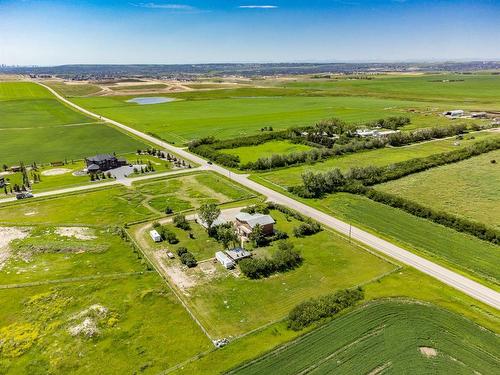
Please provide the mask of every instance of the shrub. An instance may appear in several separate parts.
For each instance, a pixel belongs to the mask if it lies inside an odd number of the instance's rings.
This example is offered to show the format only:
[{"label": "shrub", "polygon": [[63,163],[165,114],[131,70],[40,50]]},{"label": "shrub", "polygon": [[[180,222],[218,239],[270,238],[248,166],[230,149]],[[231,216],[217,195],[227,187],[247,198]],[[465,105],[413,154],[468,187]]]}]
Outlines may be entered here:
[{"label": "shrub", "polygon": [[303,237],[312,235],[317,233],[321,231],[321,227],[320,224],[312,220],[308,220],[308,221],[301,224],[293,230],[295,237]]},{"label": "shrub", "polygon": [[352,306],[365,297],[362,288],[351,290],[344,290],[328,295],[300,303],[291,310],[288,316],[288,327],[293,330],[298,331],[322,319],[330,317],[347,308]]},{"label": "shrub", "polygon": [[177,250],[177,254],[179,257],[188,252],[187,248],[183,247],[179,247]]},{"label": "shrub", "polygon": [[180,257],[182,263],[188,267],[191,268],[195,267],[197,264],[197,262],[193,254],[188,251],[185,253],[183,253]]},{"label": "shrub", "polygon": [[165,240],[170,244],[175,244],[179,242],[175,233],[171,231],[171,230],[164,226],[162,226],[157,229],[157,230],[163,240]]},{"label": "shrub", "polygon": [[168,216],[169,215],[173,213],[173,209],[171,207],[167,207],[165,210],[165,212]]},{"label": "shrub", "polygon": [[186,231],[191,229],[190,225],[188,221],[184,215],[178,214],[173,218],[173,222],[175,226]]}]

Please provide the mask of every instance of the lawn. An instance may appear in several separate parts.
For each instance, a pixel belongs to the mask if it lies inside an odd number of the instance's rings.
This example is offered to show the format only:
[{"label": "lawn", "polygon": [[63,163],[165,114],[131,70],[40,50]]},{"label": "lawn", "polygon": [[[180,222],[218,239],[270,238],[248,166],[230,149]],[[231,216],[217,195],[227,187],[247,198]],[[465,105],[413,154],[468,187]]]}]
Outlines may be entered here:
[{"label": "lawn", "polygon": [[464,140],[460,141],[460,146],[454,146],[456,139],[446,139],[414,144],[409,146],[385,148],[344,155],[337,157],[331,158],[323,162],[310,165],[305,165],[261,173],[254,174],[253,177],[256,181],[263,180],[284,187],[301,184],[302,180],[301,175],[306,171],[324,171],[335,168],[345,171],[352,167],[361,167],[370,165],[377,166],[382,166],[407,160],[455,150],[458,148],[466,146],[489,137],[498,137],[498,134],[489,132],[474,133],[472,140],[472,135],[466,135]]},{"label": "lawn", "polygon": [[223,153],[239,156],[240,160],[240,164],[244,164],[255,161],[259,158],[269,157],[274,154],[289,154],[289,153],[305,151],[312,149],[312,147],[306,145],[293,143],[289,141],[271,141],[259,145],[242,147],[230,149],[220,149],[219,151]]},{"label": "lawn", "polygon": [[[258,280],[251,280],[242,275],[237,276],[223,268],[220,264],[210,261],[199,264],[196,268],[188,269],[180,267],[179,260],[160,260],[172,282],[181,292],[185,301],[206,329],[215,337],[232,337],[241,335],[269,323],[283,318],[294,305],[309,298],[343,288],[363,284],[393,270],[397,267],[352,244],[329,231],[324,231],[313,236],[297,239],[292,236],[293,229],[299,222],[276,211],[270,213],[277,222],[276,228],[287,233],[291,236],[290,240],[301,253],[305,262],[297,269]],[[258,257],[276,250],[277,242],[270,247],[253,250]],[[195,250],[207,242],[206,236],[200,236],[198,245],[185,247]],[[211,257],[219,247],[211,239],[206,246],[213,251]],[[150,252],[161,247],[150,243]],[[189,240],[183,240],[182,244],[187,244]],[[144,232],[138,233],[147,236]]]},{"label": "lawn", "polygon": [[[92,111],[121,122],[142,131],[153,133],[170,142],[183,143],[195,138],[213,136],[223,139],[249,135],[258,133],[262,127],[271,126],[277,131],[294,126],[306,126],[324,118],[339,117],[350,122],[373,120],[393,115],[409,115],[414,123],[407,128],[448,124],[449,120],[434,115],[426,103],[417,104],[413,102],[373,98],[329,96],[313,96],[302,90],[252,89],[215,90],[178,93],[169,93],[168,97],[175,97],[182,100],[167,103],[150,105],[139,105],[126,102],[132,96],[75,98],[74,102]],[[406,112],[408,108],[416,107],[426,114]]]},{"label": "lawn", "polygon": [[[465,218],[474,220],[495,228],[500,229],[500,172],[499,168],[500,156],[500,149],[467,160],[418,173],[376,187],[377,189],[404,197],[437,210],[447,212]],[[494,159],[498,163],[491,163]]]},{"label": "lawn", "polygon": [[273,351],[254,362],[234,370],[228,373],[241,375],[260,374],[295,374],[309,372],[316,374],[365,374],[377,372],[425,374],[440,373],[466,374],[473,373],[494,373],[498,367],[498,360],[500,340],[494,333],[485,330],[463,317],[432,305],[426,305],[414,302],[392,300],[370,303],[340,317],[283,347]]},{"label": "lawn", "polygon": [[48,90],[34,83],[24,82],[0,82],[0,134],[2,141],[2,146],[0,150],[0,164],[17,164],[22,161],[29,165],[33,162],[42,163],[75,159],[81,159],[91,154],[116,152],[121,153],[134,151],[139,148],[148,148],[145,144],[111,127],[93,120],[71,109],[52,96]]}]

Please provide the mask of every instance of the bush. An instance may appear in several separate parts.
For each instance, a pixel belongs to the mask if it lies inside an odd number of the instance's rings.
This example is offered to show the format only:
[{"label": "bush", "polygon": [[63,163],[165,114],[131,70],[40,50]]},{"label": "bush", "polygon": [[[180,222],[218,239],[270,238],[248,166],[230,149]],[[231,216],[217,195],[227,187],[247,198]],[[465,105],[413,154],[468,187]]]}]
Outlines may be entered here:
[{"label": "bush", "polygon": [[298,251],[294,249],[293,244],[286,241],[281,241],[278,246],[278,248],[273,254],[271,258],[247,258],[239,262],[241,272],[246,276],[252,279],[257,279],[270,276],[272,274],[278,272],[284,272],[296,268],[302,263],[303,259]]},{"label": "bush", "polygon": [[182,263],[188,267],[191,268],[195,267],[197,264],[197,262],[195,258],[192,253],[188,252],[184,253],[180,256],[180,258]]},{"label": "bush", "polygon": [[177,254],[179,257],[188,252],[187,248],[183,247],[179,247],[177,250]]},{"label": "bush", "polygon": [[178,214],[173,218],[173,222],[175,226],[186,231],[191,229],[190,225],[185,216],[180,214]]},{"label": "bush", "polygon": [[364,293],[361,288],[351,290],[343,290],[336,293],[313,299],[299,304],[292,309],[288,316],[288,327],[293,330],[298,331],[322,319],[330,317],[345,309],[354,305],[364,298]]},{"label": "bush", "polygon": [[168,206],[165,210],[165,212],[168,216],[169,215],[173,213],[173,209],[169,207]]},{"label": "bush", "polygon": [[308,220],[308,221],[301,224],[297,227],[295,227],[293,231],[295,237],[303,237],[312,235],[317,233],[321,231],[322,230],[320,224],[314,221],[310,220]]},{"label": "bush", "polygon": [[167,241],[170,244],[175,244],[179,242],[174,232],[171,231],[171,230],[164,226],[162,226],[157,229],[157,230],[162,239]]}]

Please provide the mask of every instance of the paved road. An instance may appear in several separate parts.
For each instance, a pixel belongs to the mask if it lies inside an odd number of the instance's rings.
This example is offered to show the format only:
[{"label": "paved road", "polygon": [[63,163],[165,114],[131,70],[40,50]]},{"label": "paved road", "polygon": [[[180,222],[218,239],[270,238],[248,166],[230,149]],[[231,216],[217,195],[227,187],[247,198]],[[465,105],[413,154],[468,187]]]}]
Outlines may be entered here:
[{"label": "paved road", "polygon": [[221,174],[265,196],[270,200],[287,206],[313,219],[346,235],[350,232],[352,238],[407,265],[411,266],[464,293],[495,308],[500,310],[500,293],[430,261],[414,254],[378,237],[356,227],[352,227],[347,223],[304,204],[294,199],[259,184],[249,179],[248,175],[236,174],[218,165],[207,165],[205,160],[188,152],[184,149],[176,147],[118,122],[93,113],[69,101],[50,88],[42,84],[60,100],[70,106],[92,117],[111,124],[165,149],[171,151],[188,160],[205,166],[207,170],[211,170]]}]

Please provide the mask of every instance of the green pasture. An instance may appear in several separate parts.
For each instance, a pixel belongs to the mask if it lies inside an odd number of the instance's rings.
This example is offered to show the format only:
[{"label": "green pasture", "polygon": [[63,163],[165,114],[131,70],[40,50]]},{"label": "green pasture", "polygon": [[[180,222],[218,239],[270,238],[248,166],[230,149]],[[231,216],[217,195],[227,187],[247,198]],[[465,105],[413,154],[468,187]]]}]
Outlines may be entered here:
[{"label": "green pasture", "polygon": [[[184,270],[179,269],[194,285],[184,290],[185,300],[201,322],[214,337],[237,336],[272,322],[283,318],[294,305],[309,298],[344,288],[362,284],[394,270],[395,266],[350,243],[329,231],[324,231],[312,236],[298,239],[293,237],[292,230],[301,223],[275,210],[270,213],[277,222],[276,228],[289,234],[290,240],[301,253],[305,262],[297,269],[258,280],[252,280],[241,275],[237,277],[217,263],[199,264],[196,268]],[[268,247],[253,250],[258,257],[276,250],[277,242]],[[178,259],[169,262],[172,268],[178,263]],[[206,242],[205,237],[200,237],[200,241]]]},{"label": "green pasture", "polygon": [[429,170],[377,186],[377,189],[401,196],[440,211],[444,211],[462,217],[474,220],[495,228],[500,229],[500,150],[498,150],[456,163]]},{"label": "green pasture", "polygon": [[73,83],[68,83],[57,81],[49,81],[43,83],[50,87],[56,91],[60,94],[66,97],[85,96],[95,94],[102,91],[101,87],[91,84]]},{"label": "green pasture", "polygon": [[285,154],[310,150],[312,147],[306,145],[293,143],[289,141],[283,141],[277,140],[269,142],[254,146],[248,146],[231,149],[221,149],[220,152],[233,155],[239,156],[240,160],[240,164],[244,164],[255,161],[259,158],[269,157],[274,154]]},{"label": "green pasture", "polygon": [[429,156],[433,154],[451,151],[471,144],[489,137],[498,137],[497,133],[487,132],[480,132],[469,135],[465,135],[464,140],[459,141],[459,146],[455,145],[456,139],[452,138],[421,143],[400,147],[393,147],[366,151],[334,157],[322,162],[309,165],[305,165],[261,173],[254,174],[253,177],[258,181],[266,181],[283,187],[297,185],[302,182],[301,175],[306,171],[311,171],[315,172],[324,171],[335,168],[345,171],[352,167],[375,166],[382,166],[411,159]]},{"label": "green pasture", "polygon": [[405,100],[426,101],[443,105],[464,106],[474,109],[485,109],[498,110],[500,99],[500,76],[489,74],[423,74],[421,75],[387,75],[369,76],[370,79],[353,79],[349,77],[342,77],[330,79],[316,79],[288,81],[284,82],[277,81],[274,85],[278,86],[296,89],[319,90],[331,92],[337,95],[355,95]]},{"label": "green pasture", "polygon": [[0,136],[2,140],[2,146],[0,150],[0,164],[18,164],[21,160],[28,164],[33,162],[42,163],[75,159],[81,159],[91,154],[116,152],[121,153],[134,151],[138,148],[147,148],[145,144],[109,126],[99,123],[71,109],[57,100],[48,90],[34,83],[24,82],[0,82]]},{"label": "green pasture", "polygon": [[387,300],[373,303],[360,307],[303,336],[282,348],[278,348],[253,362],[234,370],[228,373],[241,375],[260,374],[292,374],[310,372],[317,374],[352,374],[381,372],[398,374],[403,373],[421,374],[438,373],[466,374],[473,373],[494,373],[498,366],[498,360],[500,339],[493,333],[485,330],[465,318],[434,306],[408,301]]},{"label": "green pasture", "polygon": [[159,90],[168,88],[169,86],[165,84],[145,84],[143,85],[122,85],[110,86],[109,88],[114,91],[124,91],[128,90],[133,91],[141,91]]},{"label": "green pasture", "polygon": [[[286,90],[278,90],[275,97],[269,89],[235,89],[233,90],[218,90],[177,93],[169,93],[168,96],[183,99],[167,103],[148,105],[140,105],[127,102],[132,96],[74,98],[74,102],[94,112],[123,123],[145,132],[153,133],[170,142],[185,143],[192,139],[210,136],[224,139],[250,135],[258,133],[262,127],[271,126],[277,131],[294,126],[303,126],[310,125],[322,119],[338,117],[350,122],[373,120],[393,115],[407,115],[412,118],[412,124],[407,128],[424,127],[450,123],[448,119],[436,116],[428,104],[386,99],[358,97],[310,96],[304,94],[299,90],[294,97]],[[411,113],[406,110],[418,106],[418,113]]]}]

